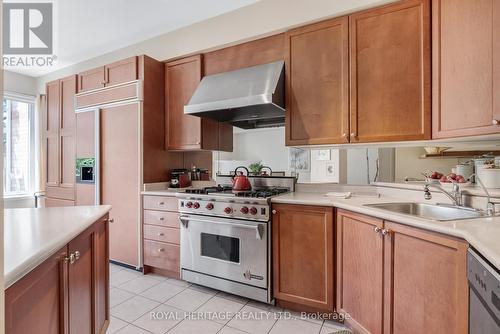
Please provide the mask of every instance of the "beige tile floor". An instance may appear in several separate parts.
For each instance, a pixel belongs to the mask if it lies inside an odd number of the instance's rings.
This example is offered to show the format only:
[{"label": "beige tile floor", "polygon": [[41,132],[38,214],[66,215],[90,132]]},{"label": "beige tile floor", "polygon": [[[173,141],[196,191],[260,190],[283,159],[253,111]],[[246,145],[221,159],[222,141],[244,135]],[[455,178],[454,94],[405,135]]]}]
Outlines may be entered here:
[{"label": "beige tile floor", "polygon": [[213,334],[296,334],[325,334],[334,333],[345,328],[333,322],[314,319],[302,319],[299,314],[268,305],[182,281],[173,279],[169,279],[156,275],[144,275],[135,271],[111,264],[110,269],[110,293],[111,321],[107,333],[132,334],[165,334],[190,334],[194,333]]}]

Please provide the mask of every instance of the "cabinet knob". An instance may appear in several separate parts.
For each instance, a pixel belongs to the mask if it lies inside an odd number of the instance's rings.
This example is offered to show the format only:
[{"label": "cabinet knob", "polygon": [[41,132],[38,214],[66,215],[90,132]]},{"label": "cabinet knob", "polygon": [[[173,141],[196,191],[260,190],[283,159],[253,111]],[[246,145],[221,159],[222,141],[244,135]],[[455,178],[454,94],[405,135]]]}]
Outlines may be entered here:
[{"label": "cabinet knob", "polygon": [[79,260],[80,259],[80,255],[81,255],[79,251],[75,251],[74,255],[75,253],[75,261]]},{"label": "cabinet knob", "polygon": [[493,125],[500,125],[500,120],[496,119],[493,119],[492,122]]},{"label": "cabinet knob", "polygon": [[277,214],[277,211],[273,209],[272,212],[273,215]]},{"label": "cabinet knob", "polygon": [[76,260],[75,255],[74,253],[71,253],[69,257],[69,262],[70,264],[74,264]]},{"label": "cabinet knob", "polygon": [[158,252],[164,252],[165,249],[164,248],[160,248],[159,250],[158,248]]},{"label": "cabinet knob", "polygon": [[163,205],[166,203],[162,202],[158,202],[158,205],[162,206]]},{"label": "cabinet knob", "polygon": [[114,223],[114,218],[111,218],[109,219],[108,220],[109,223]]},{"label": "cabinet knob", "polygon": [[160,217],[159,219],[160,221],[164,221],[165,218],[164,217]]},{"label": "cabinet knob", "polygon": [[349,135],[353,138],[357,137],[357,134],[353,132],[354,133],[352,133]]},{"label": "cabinet knob", "polygon": [[164,236],[164,233],[158,233],[158,236]]},{"label": "cabinet knob", "polygon": [[387,236],[386,235],[390,236],[391,232],[390,230],[386,229],[382,229],[381,233],[382,233],[383,236]]},{"label": "cabinet knob", "polygon": [[376,233],[380,233],[382,230],[383,229],[377,226],[374,227],[374,232]]}]

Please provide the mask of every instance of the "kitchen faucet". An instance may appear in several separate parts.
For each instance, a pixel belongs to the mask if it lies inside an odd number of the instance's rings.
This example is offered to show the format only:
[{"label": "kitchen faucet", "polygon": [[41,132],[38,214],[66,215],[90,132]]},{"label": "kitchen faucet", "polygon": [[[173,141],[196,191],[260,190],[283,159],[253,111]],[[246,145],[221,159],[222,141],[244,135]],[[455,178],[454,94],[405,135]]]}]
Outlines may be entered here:
[{"label": "kitchen faucet", "polygon": [[482,181],[477,174],[476,172],[469,177],[469,180],[471,180],[473,176],[482,189],[484,193],[485,193],[487,198],[486,213],[489,217],[495,215],[495,203],[491,202],[491,198],[488,190]]},{"label": "kitchen faucet", "polygon": [[432,195],[429,188],[431,187],[436,189],[443,193],[445,195],[452,201],[455,206],[463,206],[462,197],[462,192],[460,187],[458,183],[457,182],[453,182],[453,188],[451,194],[442,187],[440,185],[428,182],[426,182],[424,188],[424,198],[429,201],[432,197]]}]

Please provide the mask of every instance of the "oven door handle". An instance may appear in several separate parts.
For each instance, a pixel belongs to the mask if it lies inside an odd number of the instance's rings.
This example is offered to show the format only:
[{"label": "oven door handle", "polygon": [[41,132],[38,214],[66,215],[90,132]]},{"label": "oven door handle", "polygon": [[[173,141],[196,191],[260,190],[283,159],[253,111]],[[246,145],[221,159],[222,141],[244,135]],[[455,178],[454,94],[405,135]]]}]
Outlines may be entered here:
[{"label": "oven door handle", "polygon": [[188,224],[189,220],[190,220],[215,224],[219,224],[233,226],[249,229],[255,229],[256,233],[256,238],[260,240],[262,240],[264,232],[264,225],[262,224],[258,224],[253,226],[249,225],[234,223],[219,222],[215,222],[210,220],[196,219],[190,219],[190,217],[184,216],[180,216],[179,219],[182,225],[186,228],[188,228]]}]

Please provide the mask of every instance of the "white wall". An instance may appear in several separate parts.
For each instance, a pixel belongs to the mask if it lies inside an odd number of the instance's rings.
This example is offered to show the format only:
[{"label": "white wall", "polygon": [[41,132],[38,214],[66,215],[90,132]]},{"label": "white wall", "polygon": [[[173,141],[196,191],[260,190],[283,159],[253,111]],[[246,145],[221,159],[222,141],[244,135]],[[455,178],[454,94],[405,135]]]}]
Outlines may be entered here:
[{"label": "white wall", "polygon": [[283,126],[278,128],[269,128],[263,129],[235,131],[233,135],[233,152],[217,152],[215,158],[219,160],[232,160],[256,162],[261,162],[265,165],[270,167],[275,171],[289,171],[289,148],[285,147],[285,130]]},{"label": "white wall", "polygon": [[23,94],[27,95],[36,96],[38,91],[37,88],[37,79],[32,77],[27,76],[17,73],[8,71],[4,71],[4,77],[3,81],[4,85],[4,90],[7,92],[11,92]]},{"label": "white wall", "polygon": [[322,0],[307,1],[301,0],[264,0],[228,13],[159,36],[68,67],[39,78],[38,83],[38,91],[43,92],[45,82],[72,74],[134,55],[146,54],[159,60],[165,60],[190,54],[197,53],[235,44],[284,31],[289,28],[331,17],[339,16],[369,7],[373,7],[385,3],[391,2],[395,0],[356,0],[344,1]]}]

